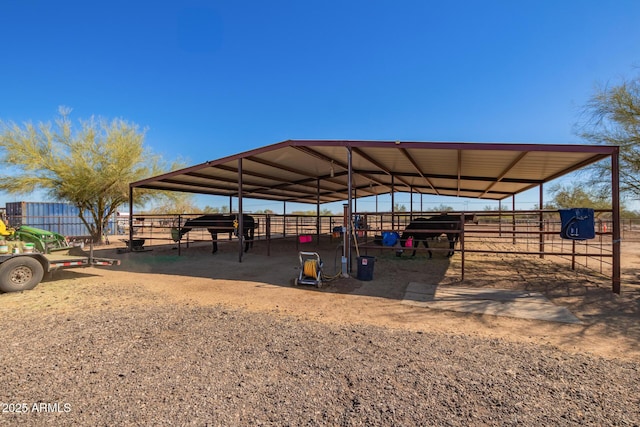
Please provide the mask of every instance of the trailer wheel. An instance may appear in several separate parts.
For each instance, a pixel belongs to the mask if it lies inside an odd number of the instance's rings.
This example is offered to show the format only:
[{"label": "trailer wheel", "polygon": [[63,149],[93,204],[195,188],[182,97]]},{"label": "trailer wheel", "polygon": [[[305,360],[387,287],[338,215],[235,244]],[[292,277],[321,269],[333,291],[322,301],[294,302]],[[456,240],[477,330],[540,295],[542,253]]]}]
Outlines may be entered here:
[{"label": "trailer wheel", "polygon": [[33,289],[42,279],[44,275],[44,269],[38,260],[28,256],[13,257],[0,265],[0,291],[7,292],[13,292]]}]

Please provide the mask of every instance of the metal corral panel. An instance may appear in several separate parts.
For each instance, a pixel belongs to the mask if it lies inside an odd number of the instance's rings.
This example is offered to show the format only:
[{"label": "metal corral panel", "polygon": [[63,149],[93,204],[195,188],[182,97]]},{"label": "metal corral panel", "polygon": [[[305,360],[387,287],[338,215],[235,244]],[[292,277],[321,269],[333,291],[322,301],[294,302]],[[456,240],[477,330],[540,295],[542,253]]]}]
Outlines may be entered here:
[{"label": "metal corral panel", "polygon": [[[10,202],[6,204],[6,215],[10,226],[15,227],[22,225],[34,227],[57,233],[66,236],[78,237],[83,236],[88,236],[89,232],[84,224],[79,217],[79,209],[75,206],[67,203],[55,202]],[[115,220],[109,220],[109,228],[115,231]],[[88,219],[92,216],[86,213],[84,217]]]}]

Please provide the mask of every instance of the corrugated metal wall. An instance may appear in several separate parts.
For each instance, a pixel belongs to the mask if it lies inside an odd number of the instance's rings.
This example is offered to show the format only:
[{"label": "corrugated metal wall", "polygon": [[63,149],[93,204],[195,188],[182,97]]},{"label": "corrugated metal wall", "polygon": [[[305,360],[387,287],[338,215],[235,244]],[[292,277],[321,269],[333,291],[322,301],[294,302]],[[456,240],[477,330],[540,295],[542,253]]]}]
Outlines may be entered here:
[{"label": "corrugated metal wall", "polygon": [[[70,237],[75,237],[88,236],[89,232],[78,216],[80,210],[71,204],[58,202],[11,202],[6,204],[6,216],[10,226],[15,227],[22,225],[35,227],[53,232]],[[110,232],[115,232],[115,220],[111,219],[109,223]],[[92,215],[85,213],[85,219],[90,219]]]}]

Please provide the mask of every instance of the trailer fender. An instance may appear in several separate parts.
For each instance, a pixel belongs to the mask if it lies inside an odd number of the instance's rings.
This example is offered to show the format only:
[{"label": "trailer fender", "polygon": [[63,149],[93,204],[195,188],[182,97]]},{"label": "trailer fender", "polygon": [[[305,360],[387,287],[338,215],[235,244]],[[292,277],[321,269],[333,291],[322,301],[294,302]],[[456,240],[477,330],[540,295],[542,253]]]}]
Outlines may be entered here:
[{"label": "trailer fender", "polygon": [[11,258],[0,264],[0,291],[5,292],[13,292],[26,290],[30,290],[40,283],[44,275],[44,269],[41,263],[35,258],[28,256],[19,256]]}]

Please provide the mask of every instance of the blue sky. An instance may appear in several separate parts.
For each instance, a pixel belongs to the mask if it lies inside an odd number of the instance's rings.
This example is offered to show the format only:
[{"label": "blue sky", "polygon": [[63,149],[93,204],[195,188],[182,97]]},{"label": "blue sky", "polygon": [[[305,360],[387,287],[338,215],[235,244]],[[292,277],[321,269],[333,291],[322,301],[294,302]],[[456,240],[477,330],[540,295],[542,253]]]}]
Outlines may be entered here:
[{"label": "blue sky", "polygon": [[[0,121],[49,121],[55,118],[59,106],[71,107],[76,120],[90,117],[123,118],[147,129],[146,144],[166,159],[180,158],[191,165],[290,139],[348,139],[549,143],[584,143],[574,133],[581,109],[598,84],[613,84],[637,74],[640,61],[640,2],[634,0],[440,1],[421,0],[365,1],[302,0],[238,1],[96,1],[0,0]],[[444,203],[455,208],[481,209],[492,202],[423,198],[427,206]],[[532,208],[538,201],[537,192],[516,196],[519,208]],[[245,204],[246,210],[280,209],[281,203],[259,202]],[[200,205],[221,206],[227,199],[198,197]],[[0,195],[0,205],[17,197]],[[408,206],[408,195],[395,200]],[[33,196],[19,199],[36,201]]]}]

